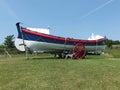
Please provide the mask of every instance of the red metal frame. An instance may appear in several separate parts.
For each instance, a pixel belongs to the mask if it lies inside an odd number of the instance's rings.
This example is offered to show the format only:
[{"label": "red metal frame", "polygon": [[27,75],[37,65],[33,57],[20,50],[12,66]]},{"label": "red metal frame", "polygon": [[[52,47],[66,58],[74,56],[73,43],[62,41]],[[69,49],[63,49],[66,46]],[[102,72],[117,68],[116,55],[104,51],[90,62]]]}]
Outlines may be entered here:
[{"label": "red metal frame", "polygon": [[86,54],[86,49],[84,43],[77,43],[73,48],[73,55],[75,59],[81,59],[85,58]]}]

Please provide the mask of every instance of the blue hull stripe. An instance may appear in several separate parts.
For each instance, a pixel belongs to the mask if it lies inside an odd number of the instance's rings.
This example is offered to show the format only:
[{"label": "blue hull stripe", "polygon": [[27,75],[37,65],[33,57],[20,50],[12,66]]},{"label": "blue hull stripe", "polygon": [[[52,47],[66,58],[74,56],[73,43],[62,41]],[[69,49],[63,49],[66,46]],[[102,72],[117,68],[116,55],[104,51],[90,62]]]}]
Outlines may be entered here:
[{"label": "blue hull stripe", "polygon": [[[29,40],[34,41],[45,42],[49,43],[62,44],[71,45],[75,45],[78,43],[76,42],[72,42],[66,41],[68,42],[61,40],[57,40],[53,39],[40,36],[39,36],[32,34],[23,32],[24,41],[25,40]],[[88,42],[90,43],[86,42],[85,45],[86,46],[96,46],[96,42],[92,43]],[[104,41],[100,41],[102,42],[97,42],[97,45],[104,45],[105,44]]]}]

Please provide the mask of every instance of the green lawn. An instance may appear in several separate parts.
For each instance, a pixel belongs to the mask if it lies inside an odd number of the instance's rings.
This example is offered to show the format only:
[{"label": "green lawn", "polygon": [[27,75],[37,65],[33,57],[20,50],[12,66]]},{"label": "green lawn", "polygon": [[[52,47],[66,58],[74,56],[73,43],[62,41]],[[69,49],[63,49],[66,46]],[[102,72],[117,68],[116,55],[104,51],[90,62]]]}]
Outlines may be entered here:
[{"label": "green lawn", "polygon": [[49,55],[48,56],[42,55],[38,56],[40,57],[30,57],[29,61],[28,59],[27,61],[24,56],[20,57],[4,58],[0,58],[0,90],[120,90],[120,58],[109,58],[102,56],[88,56],[87,59],[81,60],[61,59],[53,58],[53,56]]},{"label": "green lawn", "polygon": [[120,48],[115,49],[114,47],[113,49],[109,49],[105,51],[107,53],[111,56],[115,58],[120,58]]}]

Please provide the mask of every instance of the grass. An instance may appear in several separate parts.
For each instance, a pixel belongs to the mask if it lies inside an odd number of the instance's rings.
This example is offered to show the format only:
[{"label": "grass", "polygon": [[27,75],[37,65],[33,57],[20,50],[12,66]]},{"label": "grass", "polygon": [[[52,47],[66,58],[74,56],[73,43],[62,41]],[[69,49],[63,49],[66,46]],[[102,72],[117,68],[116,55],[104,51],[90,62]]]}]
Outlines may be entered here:
[{"label": "grass", "polygon": [[120,58],[120,48],[115,49],[117,48],[112,48],[114,49],[109,49],[104,52],[108,54],[112,57],[115,58]]},{"label": "grass", "polygon": [[108,58],[104,56],[88,56],[87,59],[81,60],[61,59],[53,58],[53,56],[49,55],[48,56],[44,55],[42,55],[38,57],[30,57],[29,61],[28,59],[27,61],[24,56],[20,57],[4,58],[0,58],[0,90],[119,90],[120,88],[120,58]]}]

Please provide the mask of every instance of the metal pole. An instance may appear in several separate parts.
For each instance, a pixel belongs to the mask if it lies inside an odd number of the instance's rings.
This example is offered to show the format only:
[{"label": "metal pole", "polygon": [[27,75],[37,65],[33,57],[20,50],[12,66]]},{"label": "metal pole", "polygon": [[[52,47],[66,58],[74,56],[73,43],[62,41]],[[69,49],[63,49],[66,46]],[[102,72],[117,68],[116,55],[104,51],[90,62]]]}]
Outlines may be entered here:
[{"label": "metal pole", "polygon": [[96,56],[97,54],[97,39],[96,41]]},{"label": "metal pole", "polygon": [[28,54],[28,48],[25,43],[24,38],[23,31],[21,30],[21,26],[20,29],[22,38],[25,51],[26,55],[26,59],[29,59]]},{"label": "metal pole", "polygon": [[25,48],[26,57],[27,61],[29,59],[28,52],[28,46],[27,48],[25,44],[25,46],[26,50]]}]

